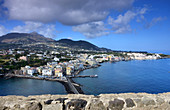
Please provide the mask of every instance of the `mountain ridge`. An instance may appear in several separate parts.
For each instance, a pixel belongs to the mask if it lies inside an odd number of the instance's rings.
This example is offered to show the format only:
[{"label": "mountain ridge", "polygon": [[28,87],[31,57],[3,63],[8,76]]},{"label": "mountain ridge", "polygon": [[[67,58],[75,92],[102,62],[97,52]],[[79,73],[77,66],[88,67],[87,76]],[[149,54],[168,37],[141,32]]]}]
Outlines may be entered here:
[{"label": "mountain ridge", "polygon": [[0,36],[0,43],[3,44],[1,43],[10,44],[19,44],[24,45],[40,43],[47,43],[45,44],[53,43],[54,45],[67,47],[70,48],[81,49],[88,50],[105,51],[110,51],[110,49],[102,48],[99,47],[87,41],[81,40],[76,41],[69,39],[65,39],[55,40],[51,38],[44,37],[44,36],[35,32],[31,32],[33,33],[9,33],[5,35]]},{"label": "mountain ridge", "polygon": [[5,35],[1,36],[0,37],[0,42],[3,43],[8,43],[17,44],[17,43],[21,44],[25,44],[39,42],[46,42],[55,41],[53,39],[47,38],[42,35],[39,34],[34,32],[35,33],[9,33]]}]

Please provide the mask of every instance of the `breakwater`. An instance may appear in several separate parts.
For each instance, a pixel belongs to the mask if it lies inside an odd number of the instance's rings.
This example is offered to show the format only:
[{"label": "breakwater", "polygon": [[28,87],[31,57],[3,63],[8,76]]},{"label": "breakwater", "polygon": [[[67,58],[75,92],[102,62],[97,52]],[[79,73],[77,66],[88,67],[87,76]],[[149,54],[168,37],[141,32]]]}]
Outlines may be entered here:
[{"label": "breakwater", "polygon": [[121,94],[101,94],[97,96],[91,95],[74,94],[62,95],[35,95],[26,97],[22,96],[0,96],[0,110],[169,110],[170,108],[170,93],[153,94],[141,93],[125,93]]},{"label": "breakwater", "polygon": [[64,86],[66,91],[67,91],[68,94],[84,94],[83,89],[82,91],[81,86],[82,85],[78,84],[72,80],[72,78],[85,77],[98,77],[94,75],[86,76],[79,76],[78,74],[83,71],[87,69],[95,68],[100,66],[102,65],[96,65],[98,66],[93,66],[82,69],[74,72],[74,75],[76,76],[72,77],[56,78],[50,78],[40,77],[25,75],[17,75],[9,73],[7,74],[0,74],[0,76],[4,77],[5,79],[9,79],[14,77],[19,78],[33,79],[40,80],[52,81],[56,81],[60,83]]},{"label": "breakwater", "polygon": [[56,79],[48,78],[43,78],[35,77],[20,75],[9,74],[5,76],[6,79],[13,78],[11,77],[22,78],[31,79],[42,80],[51,81],[55,81],[60,83],[64,85],[62,86],[64,86],[66,91],[68,92],[66,93],[73,94],[84,94],[84,93],[81,89],[80,85],[75,82],[70,78],[63,79],[59,79],[55,78]]}]

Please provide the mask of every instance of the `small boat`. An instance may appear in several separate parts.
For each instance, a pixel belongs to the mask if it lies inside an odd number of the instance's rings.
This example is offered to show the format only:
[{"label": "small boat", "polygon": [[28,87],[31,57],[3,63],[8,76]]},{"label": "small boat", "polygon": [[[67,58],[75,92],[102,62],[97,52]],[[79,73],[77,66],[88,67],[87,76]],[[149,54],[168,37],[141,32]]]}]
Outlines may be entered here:
[{"label": "small boat", "polygon": [[98,75],[92,75],[89,77],[94,78],[98,77]]}]

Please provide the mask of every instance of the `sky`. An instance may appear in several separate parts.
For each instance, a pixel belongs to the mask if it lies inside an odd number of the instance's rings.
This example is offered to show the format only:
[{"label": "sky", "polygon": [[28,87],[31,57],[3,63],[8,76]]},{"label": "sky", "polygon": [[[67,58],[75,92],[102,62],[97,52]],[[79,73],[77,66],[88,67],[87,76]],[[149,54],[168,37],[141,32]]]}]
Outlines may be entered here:
[{"label": "sky", "polygon": [[170,51],[170,0],[0,0],[0,36],[12,32],[27,33],[34,32],[34,31],[45,36],[45,37],[49,37],[57,40],[61,39],[66,38],[74,40],[85,40],[90,42],[100,47],[108,48],[114,50],[137,51]]}]

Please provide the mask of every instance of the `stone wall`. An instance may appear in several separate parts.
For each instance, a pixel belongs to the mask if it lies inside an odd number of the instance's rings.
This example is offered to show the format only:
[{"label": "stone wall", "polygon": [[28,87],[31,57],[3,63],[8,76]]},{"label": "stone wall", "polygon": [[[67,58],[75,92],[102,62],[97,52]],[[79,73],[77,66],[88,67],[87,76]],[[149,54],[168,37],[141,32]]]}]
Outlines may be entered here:
[{"label": "stone wall", "polygon": [[0,110],[170,110],[170,93],[155,94],[137,93],[138,94],[132,93],[124,93],[122,94],[102,94],[97,96],[89,95],[72,94],[64,95],[37,95],[25,97],[23,96],[0,96]]}]

